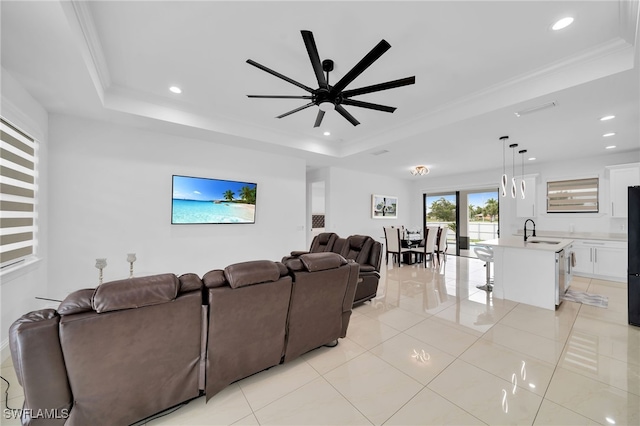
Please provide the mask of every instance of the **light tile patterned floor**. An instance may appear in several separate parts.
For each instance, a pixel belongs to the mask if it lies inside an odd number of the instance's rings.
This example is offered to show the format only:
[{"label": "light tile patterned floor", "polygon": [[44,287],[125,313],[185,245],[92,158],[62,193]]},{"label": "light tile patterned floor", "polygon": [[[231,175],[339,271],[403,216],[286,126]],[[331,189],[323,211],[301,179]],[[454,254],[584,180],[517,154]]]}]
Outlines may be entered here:
[{"label": "light tile patterned floor", "polygon": [[[494,298],[475,288],[484,281],[484,265],[480,260],[450,256],[438,269],[419,265],[385,266],[377,299],[355,308],[346,338],[337,347],[317,349],[290,363],[278,366],[235,383],[214,397],[206,405],[202,397],[172,413],[147,423],[151,425],[328,425],[333,424],[356,425],[505,424],[566,425],[571,424],[640,425],[640,329],[627,325],[626,284],[574,277],[574,288],[609,297],[609,308],[602,309],[565,301],[556,312]],[[2,366],[2,375],[12,381],[8,405],[18,408],[22,403],[22,395],[9,361]],[[2,424],[18,424],[4,419]]]}]

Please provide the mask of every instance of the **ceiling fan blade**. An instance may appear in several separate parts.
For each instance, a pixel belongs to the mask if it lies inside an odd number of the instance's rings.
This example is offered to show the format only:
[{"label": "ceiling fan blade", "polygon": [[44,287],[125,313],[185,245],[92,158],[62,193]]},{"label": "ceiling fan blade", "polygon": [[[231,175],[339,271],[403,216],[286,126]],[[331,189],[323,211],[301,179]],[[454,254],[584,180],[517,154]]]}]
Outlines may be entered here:
[{"label": "ceiling fan blade", "polygon": [[310,102],[310,103],[285,113],[276,117],[277,118],[282,118],[297,112],[307,108],[311,106],[316,105],[312,102]]},{"label": "ceiling fan blade", "polygon": [[249,64],[254,66],[266,72],[297,86],[308,92],[312,93],[314,90],[305,85],[296,81],[277,72],[273,70],[250,59],[249,58],[246,62]]},{"label": "ceiling fan blade", "polygon": [[310,31],[302,30],[301,32],[311,63],[313,68],[320,88],[327,88],[328,85],[325,77],[316,44],[314,38],[313,33]]},{"label": "ceiling fan blade", "polygon": [[369,67],[374,62],[392,46],[386,41],[382,40],[361,60],[331,88],[331,94],[335,95],[339,93],[350,83]]},{"label": "ceiling fan blade", "polygon": [[343,97],[350,97],[368,93],[370,93],[400,87],[407,85],[415,84],[415,76],[405,78],[387,82],[364,87],[345,91],[342,94]]},{"label": "ceiling fan blade", "polygon": [[325,111],[321,110],[318,111],[318,112],[314,126],[314,128],[316,128],[320,126],[322,122],[323,118],[325,114]]},{"label": "ceiling fan blade", "polygon": [[336,105],[335,110],[352,124],[356,126],[361,123],[354,117],[340,105]]},{"label": "ceiling fan blade", "polygon": [[386,112],[392,113],[397,109],[394,107],[386,106],[357,100],[349,99],[344,99],[340,102],[344,105],[347,105],[365,108]]},{"label": "ceiling fan blade", "polygon": [[304,95],[247,95],[247,97],[252,98],[259,98],[278,99],[312,99],[312,96]]}]

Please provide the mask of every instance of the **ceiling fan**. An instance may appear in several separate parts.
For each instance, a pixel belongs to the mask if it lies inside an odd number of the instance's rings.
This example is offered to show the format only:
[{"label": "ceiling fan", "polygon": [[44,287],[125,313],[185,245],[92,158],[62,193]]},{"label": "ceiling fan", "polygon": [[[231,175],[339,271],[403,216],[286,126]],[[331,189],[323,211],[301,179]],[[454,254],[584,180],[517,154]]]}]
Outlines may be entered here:
[{"label": "ceiling fan", "polygon": [[347,86],[387,51],[391,46],[387,41],[382,40],[333,86],[329,84],[329,73],[334,69],[334,62],[328,58],[321,62],[312,31],[301,30],[301,32],[318,84],[318,88],[314,89],[296,81],[250,59],[246,62],[268,73],[297,86],[310,93],[310,95],[246,95],[250,98],[295,99],[308,99],[309,103],[280,115],[276,118],[282,118],[312,106],[317,105],[319,109],[315,122],[314,127],[320,127],[326,111],[333,109],[355,126],[361,123],[347,111],[342,105],[346,105],[393,113],[397,108],[358,100],[350,98],[360,95],[399,87],[416,83],[414,76],[349,90],[344,90]]}]

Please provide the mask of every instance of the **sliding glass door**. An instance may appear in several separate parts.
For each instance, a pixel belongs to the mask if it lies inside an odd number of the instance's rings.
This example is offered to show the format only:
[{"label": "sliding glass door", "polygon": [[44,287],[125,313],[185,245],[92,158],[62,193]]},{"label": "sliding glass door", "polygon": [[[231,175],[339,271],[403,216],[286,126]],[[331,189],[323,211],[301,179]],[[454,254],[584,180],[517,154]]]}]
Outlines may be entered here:
[{"label": "sliding glass door", "polygon": [[460,254],[464,256],[476,257],[474,247],[484,241],[498,238],[499,221],[498,208],[499,193],[497,189],[483,190],[465,191],[466,199],[466,214],[463,221],[466,223],[465,242],[461,248]]},{"label": "sliding glass door", "polygon": [[497,238],[499,226],[498,205],[499,195],[497,189],[489,188],[487,189],[463,190],[448,192],[423,194],[423,212],[424,226],[447,226],[449,230],[447,235],[448,253],[463,256],[475,257],[474,247],[484,241]]},{"label": "sliding glass door", "polygon": [[423,194],[423,212],[424,226],[438,226],[442,227],[447,226],[449,230],[447,234],[447,253],[452,254],[459,255],[458,232],[459,210],[458,206],[459,192],[449,192],[445,193]]}]

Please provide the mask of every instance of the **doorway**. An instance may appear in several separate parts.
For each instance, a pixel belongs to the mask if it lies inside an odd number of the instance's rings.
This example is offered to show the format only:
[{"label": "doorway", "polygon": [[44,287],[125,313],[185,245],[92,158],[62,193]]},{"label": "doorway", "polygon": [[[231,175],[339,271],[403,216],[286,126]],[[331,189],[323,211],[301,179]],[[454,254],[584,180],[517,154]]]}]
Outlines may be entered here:
[{"label": "doorway", "polygon": [[423,194],[423,221],[424,227],[431,226],[447,227],[448,229],[446,240],[447,244],[447,253],[452,254],[459,255],[459,241],[458,237],[459,211],[459,191],[454,192],[450,192],[427,194]]},{"label": "doorway", "polygon": [[465,223],[466,232],[464,234],[465,243],[460,252],[460,256],[477,257],[474,250],[475,246],[480,244],[484,241],[498,238],[499,222],[499,196],[498,189],[463,191],[466,201],[466,216],[460,220]]},{"label": "doorway", "polygon": [[424,226],[447,226],[449,230],[447,236],[448,253],[458,256],[476,257],[474,247],[484,241],[498,238],[499,232],[499,194],[497,188],[487,188],[485,189],[461,190],[453,192],[447,192],[423,194],[423,220]]},{"label": "doorway", "polygon": [[325,213],[326,209],[325,202],[325,182],[323,181],[311,182],[311,231],[308,246],[313,238],[320,233],[325,232]]}]

